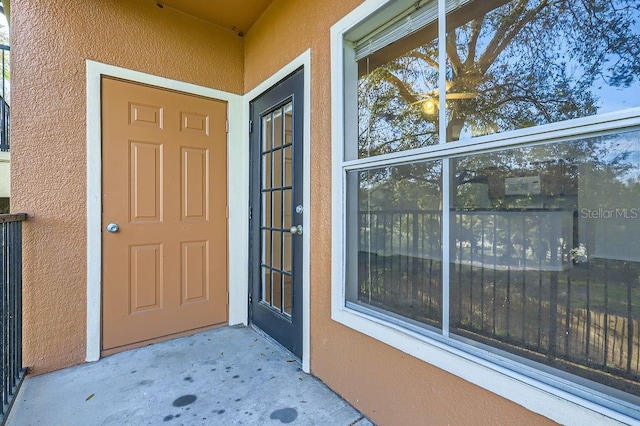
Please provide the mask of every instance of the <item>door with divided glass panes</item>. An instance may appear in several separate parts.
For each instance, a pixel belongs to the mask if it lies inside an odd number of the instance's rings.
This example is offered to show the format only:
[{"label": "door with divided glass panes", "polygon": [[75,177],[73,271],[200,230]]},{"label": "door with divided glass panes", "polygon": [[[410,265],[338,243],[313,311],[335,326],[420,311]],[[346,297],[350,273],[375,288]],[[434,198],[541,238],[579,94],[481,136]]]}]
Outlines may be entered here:
[{"label": "door with divided glass panes", "polygon": [[250,217],[250,287],[249,302],[251,323],[265,332],[300,359],[302,356],[302,286],[303,218],[304,212],[302,187],[303,173],[302,132],[303,116],[303,73],[302,68],[251,102],[251,194]]}]

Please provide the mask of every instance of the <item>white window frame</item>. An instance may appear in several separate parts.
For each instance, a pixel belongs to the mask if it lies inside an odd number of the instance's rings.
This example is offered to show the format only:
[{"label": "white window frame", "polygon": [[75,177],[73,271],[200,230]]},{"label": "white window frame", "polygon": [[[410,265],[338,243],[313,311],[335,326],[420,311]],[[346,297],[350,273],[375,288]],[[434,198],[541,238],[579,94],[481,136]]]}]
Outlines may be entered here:
[{"label": "white window frame", "polygon": [[[346,278],[349,266],[346,260],[347,226],[347,172],[431,159],[443,159],[443,176],[448,176],[449,158],[453,156],[537,143],[559,142],[587,135],[592,136],[619,130],[640,129],[640,108],[576,119],[461,141],[446,143],[446,120],[440,120],[440,144],[432,146],[367,158],[355,159],[355,130],[344,123],[357,122],[357,108],[355,52],[352,41],[345,38],[356,28],[360,35],[382,24],[396,12],[411,5],[415,1],[397,0],[367,0],[334,25],[331,29],[332,184],[332,275],[331,279],[332,303],[331,315],[333,320],[468,381],[562,424],[619,423],[633,424],[640,422],[640,407],[617,398],[612,394],[595,391],[579,379],[568,380],[534,363],[522,362],[507,354],[487,350],[448,338],[448,303],[443,303],[443,334],[434,333],[420,329],[397,317],[346,303]],[[443,215],[443,256],[449,255],[448,215]],[[440,37],[440,70],[444,69],[446,58],[445,39]],[[449,0],[438,0],[439,17],[444,16]],[[445,212],[449,204],[447,182],[442,194]],[[449,260],[443,258],[443,278],[448,275]],[[445,19],[439,19],[440,34],[444,33]],[[444,87],[445,74],[440,72],[439,87]],[[440,112],[444,115],[445,99],[441,96]],[[443,292],[447,293],[448,279],[443,279]],[[348,150],[349,160],[344,159]]]}]

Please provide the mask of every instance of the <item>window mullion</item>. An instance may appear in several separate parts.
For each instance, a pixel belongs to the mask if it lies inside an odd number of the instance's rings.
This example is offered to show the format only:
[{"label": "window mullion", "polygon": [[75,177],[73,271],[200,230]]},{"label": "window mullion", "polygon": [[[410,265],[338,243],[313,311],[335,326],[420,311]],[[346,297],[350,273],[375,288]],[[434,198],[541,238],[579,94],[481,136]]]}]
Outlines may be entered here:
[{"label": "window mullion", "polygon": [[[441,246],[442,252],[442,335],[449,337],[449,275],[450,261],[449,256],[450,252],[449,248],[450,244],[450,217],[449,213],[450,209],[450,162],[448,158],[443,158],[442,171],[442,218],[441,222],[442,230],[442,242]],[[446,51],[446,0],[438,0],[438,31],[439,53],[438,59],[439,63],[439,141],[442,145],[446,143],[447,126],[446,115],[446,62],[447,58]]]},{"label": "window mullion", "polygon": [[441,232],[442,236],[442,327],[442,333],[445,337],[449,337],[450,302],[449,300],[450,290],[450,228],[451,230],[450,222],[451,218],[450,211],[450,168],[451,166],[449,158],[443,158],[442,163],[442,218],[441,222],[442,230]]},{"label": "window mullion", "polygon": [[439,74],[438,84],[439,104],[439,143],[444,144],[447,140],[446,135],[447,131],[446,108],[446,63],[447,59],[446,46],[446,0],[438,0],[438,52]]}]

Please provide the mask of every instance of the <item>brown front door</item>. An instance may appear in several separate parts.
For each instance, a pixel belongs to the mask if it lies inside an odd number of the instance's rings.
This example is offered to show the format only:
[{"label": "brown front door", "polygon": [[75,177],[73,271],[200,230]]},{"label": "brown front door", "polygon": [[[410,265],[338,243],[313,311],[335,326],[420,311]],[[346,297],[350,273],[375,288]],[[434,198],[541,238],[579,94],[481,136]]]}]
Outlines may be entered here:
[{"label": "brown front door", "polygon": [[102,315],[102,350],[110,352],[148,341],[227,322],[227,204],[226,135],[227,103],[111,79],[102,78],[102,161],[103,184],[102,241],[103,250]]}]

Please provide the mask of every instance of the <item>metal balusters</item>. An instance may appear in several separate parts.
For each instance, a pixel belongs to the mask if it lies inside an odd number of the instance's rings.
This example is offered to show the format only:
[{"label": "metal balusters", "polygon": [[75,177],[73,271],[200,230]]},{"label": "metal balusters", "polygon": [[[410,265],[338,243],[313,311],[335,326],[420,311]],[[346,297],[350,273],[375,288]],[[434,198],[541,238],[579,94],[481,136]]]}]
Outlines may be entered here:
[{"label": "metal balusters", "polygon": [[[537,336],[537,350],[541,352],[542,328],[542,295],[543,281],[542,276],[543,266],[543,260],[546,256],[546,250],[543,254],[542,248],[538,248],[538,297]],[[537,220],[537,227],[539,233],[542,226],[542,219],[541,215],[538,215]]]},{"label": "metal balusters", "polygon": [[497,215],[493,213],[493,242],[492,246],[493,260],[493,277],[492,300],[492,334],[495,335],[497,330],[496,329],[497,302],[497,248],[498,244],[497,237]]},{"label": "metal balusters", "polygon": [[636,277],[632,278],[630,271],[630,262],[625,262],[626,293],[627,301],[627,357],[626,368],[627,372],[631,372],[632,359],[634,346],[633,342],[634,328],[634,323],[632,313],[632,281],[636,281]]},{"label": "metal balusters", "polygon": [[482,216],[481,227],[481,240],[480,279],[480,317],[481,315],[480,324],[480,330],[485,331],[485,314],[484,310],[485,306],[485,279],[484,275],[485,267],[485,224],[487,215],[486,214]]},{"label": "metal balusters", "polygon": [[603,326],[604,330],[604,342],[603,367],[606,369],[608,361],[609,343],[609,314],[608,316],[609,308],[608,304],[609,302],[609,290],[609,279],[608,262],[604,261],[604,322]]},{"label": "metal balusters", "polygon": [[11,215],[0,215],[0,354],[0,366],[2,381],[0,415],[0,421],[2,421],[10,408],[24,376],[25,370],[22,366],[22,229],[21,222],[26,219],[26,214],[15,214]]},{"label": "metal balusters", "polygon": [[473,266],[474,258],[475,243],[474,226],[474,217],[473,215],[469,217],[469,244],[470,248],[469,261],[470,266],[469,269],[469,326],[473,328],[474,322],[474,311],[473,288],[473,274],[474,270]]},{"label": "metal balusters", "polygon": [[507,338],[511,338],[511,267],[512,255],[511,228],[511,215],[506,217],[507,224],[506,239],[507,261],[507,281],[505,305],[506,313],[506,334]]},{"label": "metal balusters", "polygon": [[521,298],[521,333],[522,341],[526,343],[527,342],[526,331],[526,323],[527,325],[526,316],[527,301],[526,292],[527,264],[527,236],[526,232],[527,216],[523,214],[521,218],[522,218],[522,269]]},{"label": "metal balusters", "polygon": [[[521,355],[578,371],[565,362],[581,365],[595,375],[598,371],[638,381],[640,350],[637,345],[640,328],[636,310],[639,263],[609,259],[598,259],[592,252],[579,258],[569,252],[579,244],[562,233],[572,212],[543,210],[531,211],[503,211],[468,210],[453,212],[452,243],[451,293],[446,301],[452,308],[452,330],[466,337],[503,348]],[[371,256],[361,258],[367,263],[372,286],[370,304],[433,326],[441,320],[441,271],[439,224],[443,214],[436,210],[363,211],[371,220],[360,221],[364,230],[368,224]]]},{"label": "metal balusters", "polygon": [[565,313],[565,343],[565,356],[569,358],[571,356],[570,345],[570,335],[572,331],[571,324],[572,315],[571,306],[571,299],[572,295],[571,293],[572,289],[571,276],[571,268],[567,272],[567,291]]},{"label": "metal balusters", "polygon": [[456,222],[457,228],[457,244],[459,249],[458,252],[458,287],[458,292],[457,297],[458,301],[457,312],[457,321],[459,325],[462,321],[462,300],[463,290],[462,286],[463,280],[462,274],[463,266],[462,258],[463,260],[463,246],[462,242],[463,238],[462,231],[463,233],[463,226],[462,221],[463,215],[458,213]]}]

